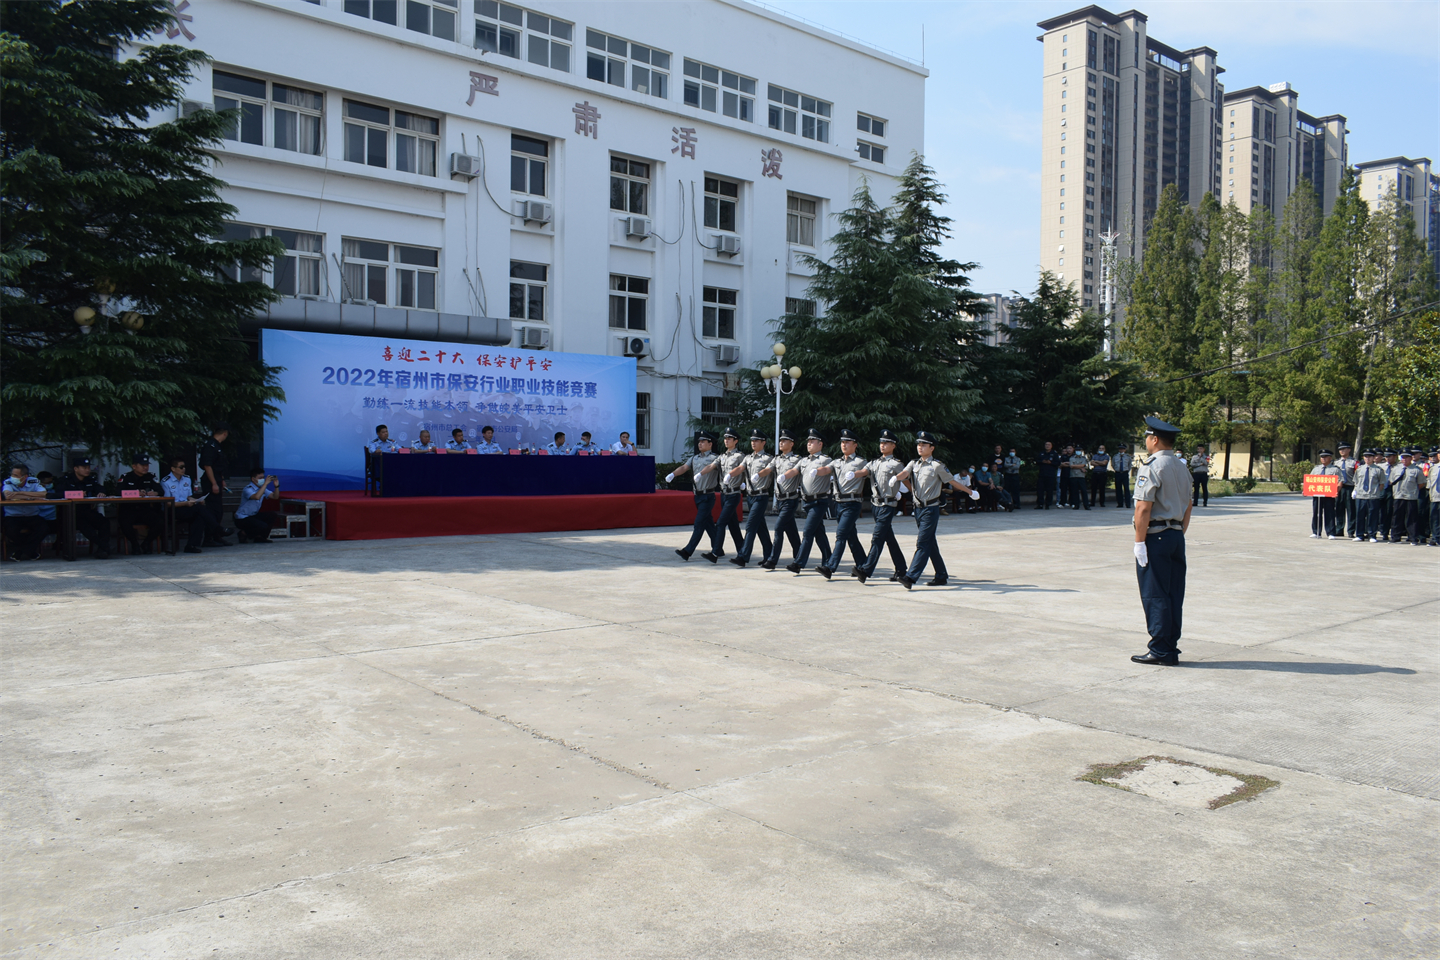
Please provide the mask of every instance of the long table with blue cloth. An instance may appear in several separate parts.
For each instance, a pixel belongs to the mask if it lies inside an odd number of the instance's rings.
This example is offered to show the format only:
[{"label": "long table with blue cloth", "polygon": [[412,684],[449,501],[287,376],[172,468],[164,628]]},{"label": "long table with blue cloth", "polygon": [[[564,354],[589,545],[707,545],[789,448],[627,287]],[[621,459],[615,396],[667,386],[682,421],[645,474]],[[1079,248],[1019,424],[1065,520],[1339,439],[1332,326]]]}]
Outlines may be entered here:
[{"label": "long table with blue cloth", "polygon": [[650,493],[655,489],[655,458],[647,456],[525,456],[382,453],[374,455],[380,496],[387,497],[547,496]]}]

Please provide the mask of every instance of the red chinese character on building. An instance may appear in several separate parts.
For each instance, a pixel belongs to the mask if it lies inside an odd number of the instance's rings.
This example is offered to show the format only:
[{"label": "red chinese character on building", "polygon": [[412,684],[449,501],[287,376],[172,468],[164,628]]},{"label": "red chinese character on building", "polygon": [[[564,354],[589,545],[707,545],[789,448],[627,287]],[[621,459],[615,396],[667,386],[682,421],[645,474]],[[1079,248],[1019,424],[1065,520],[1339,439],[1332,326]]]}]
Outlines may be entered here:
[{"label": "red chinese character on building", "polygon": [[391,348],[387,345],[384,349],[382,356],[382,360],[389,361],[393,359],[393,354]]},{"label": "red chinese character on building", "polygon": [[441,350],[437,352],[436,360],[435,362],[439,363],[443,363],[444,357],[446,355],[446,351]]},{"label": "red chinese character on building", "polygon": [[412,363],[414,362],[411,356],[411,352],[410,348],[401,348],[397,357],[403,362]]},{"label": "red chinese character on building", "polygon": [[541,366],[542,370],[547,371],[550,369],[554,362],[548,359],[541,360]]},{"label": "red chinese character on building", "polygon": [[533,370],[535,367],[536,363],[535,359],[532,357],[528,359],[528,369]]}]

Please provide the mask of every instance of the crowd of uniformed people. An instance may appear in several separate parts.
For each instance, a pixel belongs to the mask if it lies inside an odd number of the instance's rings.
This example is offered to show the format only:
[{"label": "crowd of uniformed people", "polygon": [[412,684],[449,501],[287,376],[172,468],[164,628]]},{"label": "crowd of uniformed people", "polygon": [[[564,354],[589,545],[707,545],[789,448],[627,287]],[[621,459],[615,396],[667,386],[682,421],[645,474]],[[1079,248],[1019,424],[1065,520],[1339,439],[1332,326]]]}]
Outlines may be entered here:
[{"label": "crowd of uniformed people", "polygon": [[1311,537],[1316,539],[1440,546],[1440,446],[1431,446],[1427,451],[1416,445],[1396,448],[1366,448],[1356,460],[1351,444],[1339,444],[1337,457],[1327,449],[1318,454],[1319,463],[1310,470],[1313,475],[1338,477],[1338,496],[1312,496]]},{"label": "crowd of uniformed people", "polygon": [[507,448],[494,441],[495,428],[489,424],[483,427],[478,441],[471,443],[466,440],[463,429],[455,428],[451,433],[451,439],[442,445],[435,443],[429,430],[421,429],[415,442],[404,442],[391,439],[387,425],[381,424],[376,426],[376,436],[365,445],[365,451],[371,455],[382,453],[457,453],[464,454],[473,451],[485,455],[528,454],[545,455],[637,455],[638,450],[627,431],[621,431],[618,440],[607,448],[594,441],[590,431],[582,432],[579,441],[573,444],[567,442],[567,434],[556,431],[551,442],[541,447],[532,447],[529,443],[513,448]]}]

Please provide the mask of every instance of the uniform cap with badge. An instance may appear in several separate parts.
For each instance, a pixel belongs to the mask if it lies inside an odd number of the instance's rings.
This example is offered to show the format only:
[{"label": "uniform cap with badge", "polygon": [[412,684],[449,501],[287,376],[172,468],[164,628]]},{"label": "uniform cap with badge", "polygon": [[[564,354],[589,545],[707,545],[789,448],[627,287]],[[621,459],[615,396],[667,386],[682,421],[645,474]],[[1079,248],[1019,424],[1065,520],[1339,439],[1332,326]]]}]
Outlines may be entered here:
[{"label": "uniform cap with badge", "polygon": [[878,440],[882,442],[898,443],[898,439],[893,431],[887,428],[880,430]]}]

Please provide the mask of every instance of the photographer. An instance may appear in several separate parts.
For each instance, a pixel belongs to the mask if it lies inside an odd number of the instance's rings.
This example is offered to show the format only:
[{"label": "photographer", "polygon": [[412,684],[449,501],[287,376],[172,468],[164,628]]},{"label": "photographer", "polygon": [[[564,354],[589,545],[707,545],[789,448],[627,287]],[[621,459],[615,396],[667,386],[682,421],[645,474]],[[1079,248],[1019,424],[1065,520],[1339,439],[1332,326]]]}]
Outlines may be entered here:
[{"label": "photographer", "polygon": [[[235,523],[241,536],[257,544],[268,544],[271,531],[278,525],[276,521],[284,522],[277,514],[260,514],[261,500],[267,499],[278,500],[280,496],[277,476],[271,475],[267,476],[261,468],[252,471],[241,500],[235,511]],[[275,489],[269,490],[273,483]]]}]

